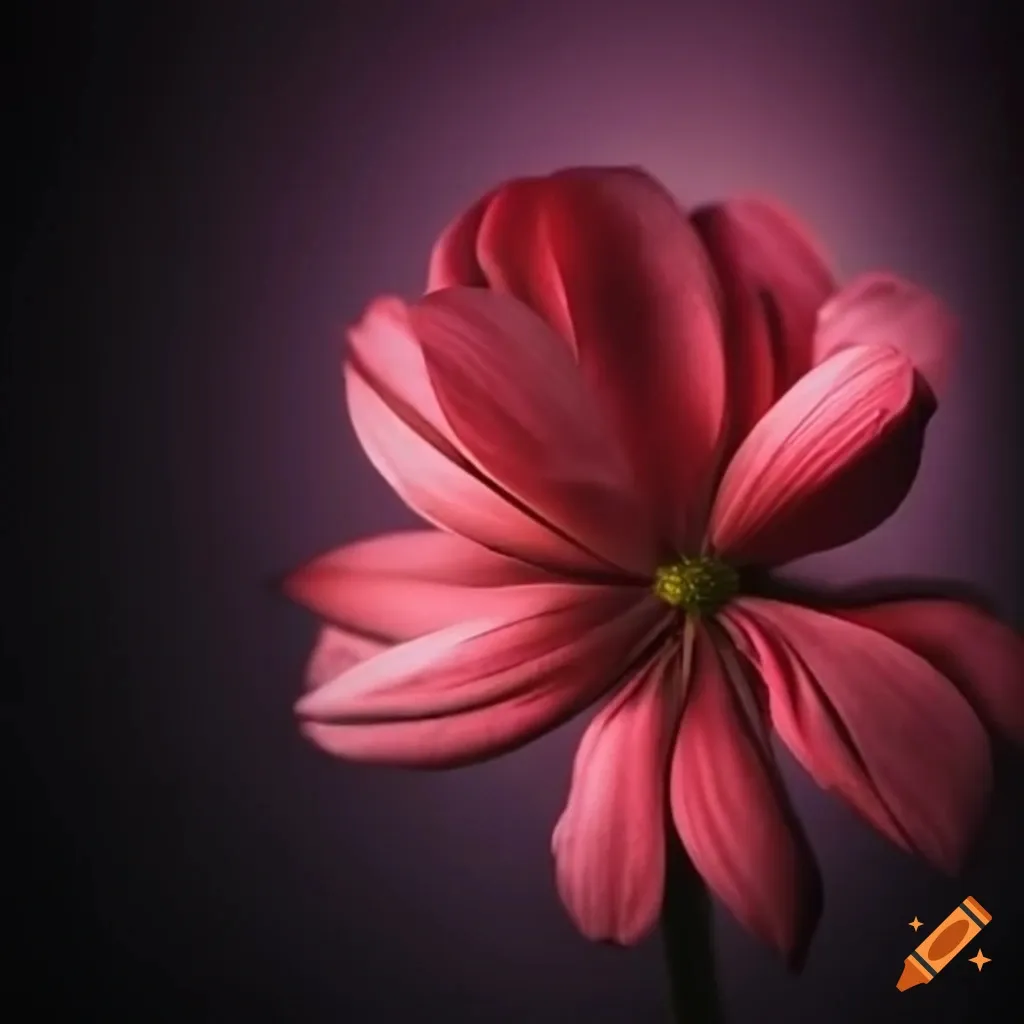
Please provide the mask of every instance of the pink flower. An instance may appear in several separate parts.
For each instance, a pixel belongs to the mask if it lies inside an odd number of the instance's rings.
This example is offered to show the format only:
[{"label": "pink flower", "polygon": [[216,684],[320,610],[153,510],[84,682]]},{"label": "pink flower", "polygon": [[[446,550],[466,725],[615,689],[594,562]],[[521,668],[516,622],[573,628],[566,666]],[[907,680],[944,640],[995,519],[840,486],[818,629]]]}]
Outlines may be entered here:
[{"label": "pink flower", "polygon": [[666,827],[674,827],[709,887],[752,932],[794,957],[804,948],[820,911],[817,868],[781,784],[768,739],[773,728],[810,775],[897,844],[955,871],[982,813],[991,773],[986,725],[1024,741],[1021,637],[971,606],[949,600],[911,600],[822,611],[746,591],[751,574],[852,540],[881,523],[900,504],[914,479],[953,331],[940,301],[907,281],[876,273],[839,290],[816,248],[791,216],[772,204],[744,200],[684,213],[658,184],[639,170],[572,170],[508,184],[486,196],[445,231],[433,252],[427,295],[413,303],[380,298],[351,331],[345,378],[352,421],[369,458],[408,505],[439,529],[385,535],[325,554],[290,576],[287,593],[325,620],[298,712],[313,741],[342,758],[424,767],[460,765],[516,748],[605,697],[579,745],[568,802],[552,837],[558,889],[570,914],[586,936],[632,944],[656,922],[663,898]]}]

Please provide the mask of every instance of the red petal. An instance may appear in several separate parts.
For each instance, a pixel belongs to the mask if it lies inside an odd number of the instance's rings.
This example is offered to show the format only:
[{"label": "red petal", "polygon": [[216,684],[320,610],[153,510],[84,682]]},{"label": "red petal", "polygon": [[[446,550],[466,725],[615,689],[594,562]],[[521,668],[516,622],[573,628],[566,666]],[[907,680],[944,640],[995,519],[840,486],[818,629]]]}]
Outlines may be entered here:
[{"label": "red petal", "polygon": [[715,461],[724,417],[725,379],[716,282],[701,240],[669,194],[645,173],[629,169],[565,171],[547,178],[512,183],[499,191],[482,221],[477,253],[492,287],[511,293],[533,307],[572,343],[585,375],[615,431],[625,445],[640,486],[666,537],[681,544],[687,514],[693,532],[702,502],[702,488]]},{"label": "red petal", "polygon": [[951,312],[935,295],[912,283],[892,275],[873,273],[858,277],[821,309],[815,347],[815,361],[820,362],[847,344],[880,344],[903,352],[937,395],[942,393],[958,339],[958,326]]},{"label": "red petal", "polygon": [[802,959],[821,910],[821,883],[815,859],[795,817],[774,762],[762,713],[749,693],[735,652],[718,653],[707,633],[699,632],[694,654],[694,672],[671,764],[671,808],[678,831],[694,864],[710,888],[745,927],[798,964]]},{"label": "red petal", "polygon": [[355,543],[319,556],[292,573],[284,582],[284,593],[325,620],[349,631],[390,641],[410,639],[471,618],[492,614],[502,607],[510,589],[527,583],[554,582],[554,577],[521,562],[497,554],[460,537],[436,531],[424,530],[388,534]]},{"label": "red petal", "polygon": [[[628,603],[624,595],[608,593],[601,599],[558,607],[551,601],[547,613],[487,630],[458,627],[399,645],[358,663],[340,640],[311,667],[313,689],[299,703],[299,713],[308,718],[303,727],[313,740],[333,754],[351,759],[417,767],[447,767],[481,760],[520,746],[582,710],[617,682],[635,654],[636,641],[645,637],[661,612],[646,601]],[[342,669],[337,676],[324,677],[333,666]]]},{"label": "red petal", "polygon": [[665,832],[665,770],[672,724],[667,688],[682,681],[671,677],[680,671],[677,651],[663,652],[645,666],[595,717],[586,730],[575,759],[571,788],[566,807],[552,835],[559,895],[582,933],[590,939],[632,944],[644,937],[657,921],[661,907],[664,884]]},{"label": "red petal", "polygon": [[[433,294],[424,308],[411,310],[397,299],[378,299],[350,333],[352,357],[346,368],[349,408],[356,433],[372,462],[408,505],[431,522],[499,552],[571,573],[622,572],[614,557],[642,562],[644,523],[632,500],[628,471],[623,464],[616,476],[614,451],[581,396],[583,385],[564,349],[537,318],[511,300],[468,289]],[[538,381],[523,377],[525,357],[514,358],[521,349],[540,354],[532,367],[548,382],[557,371],[559,355],[568,365],[558,377],[562,389],[536,405],[521,400],[505,412],[513,396],[536,393]],[[523,471],[521,453],[530,438],[543,445],[543,461],[535,457],[531,474]],[[493,366],[503,361],[501,369],[521,376],[503,376],[500,392],[480,393],[481,384],[493,385]],[[452,344],[476,367],[454,367],[439,348]],[[489,473],[484,462],[509,475],[512,489]],[[592,551],[586,542],[612,550],[607,557]],[[434,381],[441,383],[446,409],[439,404]],[[458,434],[449,420],[449,411],[460,420]],[[423,344],[433,353],[428,369]],[[584,535],[580,542],[571,535],[575,528]],[[515,336],[518,329],[528,333],[524,341]],[[472,388],[468,398],[455,388]],[[478,458],[459,435],[466,435]]]},{"label": "red petal", "polygon": [[924,599],[887,602],[872,606],[850,609],[830,609],[829,614],[843,618],[880,633],[917,654],[958,687],[979,716],[989,727],[1024,745],[1024,640],[1019,633],[971,605],[951,600]]},{"label": "red petal", "polygon": [[729,390],[732,441],[737,444],[772,404],[811,367],[812,342],[819,308],[836,289],[835,281],[809,232],[792,213],[775,204],[755,199],[741,199],[699,208],[690,217],[709,251],[726,299]]},{"label": "red petal", "polygon": [[357,435],[369,459],[407,505],[431,523],[493,550],[568,575],[608,572],[608,567],[555,531],[528,510],[520,508],[499,491],[456,452],[418,425],[413,427],[387,403],[356,369],[348,366],[345,375],[350,416]]},{"label": "red petal", "polygon": [[541,584],[510,589],[501,608],[489,617],[477,617],[394,646],[300,699],[298,713],[317,719],[349,722],[429,717],[494,703],[526,690],[554,682],[559,673],[575,671],[582,676],[601,676],[606,670],[602,664],[584,666],[583,651],[596,647],[610,657],[636,642],[635,623],[654,622],[664,614],[653,597],[621,588],[560,584]]},{"label": "red petal", "polygon": [[410,310],[411,323],[420,342],[437,399],[460,444],[479,469],[522,504],[536,511],[545,521],[612,566],[644,577],[653,572],[657,559],[653,530],[635,499],[629,472],[613,437],[609,437],[569,350],[536,314],[509,297],[477,289],[452,289],[435,293]]},{"label": "red petal", "polygon": [[427,291],[454,286],[484,287],[488,283],[476,255],[476,243],[480,225],[495,193],[491,191],[478,200],[463,213],[447,225],[432,250],[429,265]]},{"label": "red petal", "polygon": [[730,605],[723,616],[738,643],[745,645],[768,685],[772,720],[776,730],[811,776],[825,789],[834,789],[877,829],[906,849],[915,850],[945,871],[956,872],[980,822],[991,784],[990,750],[986,733],[965,699],[927,661],[877,632],[809,609],[762,599],[743,599]]},{"label": "red petal", "polygon": [[799,380],[753,429],[734,456],[723,477],[711,516],[710,539],[717,552],[737,562],[775,565],[854,540],[889,517],[904,498],[917,472],[929,406],[915,388],[913,366],[896,351],[877,346],[856,346],[842,350]]}]

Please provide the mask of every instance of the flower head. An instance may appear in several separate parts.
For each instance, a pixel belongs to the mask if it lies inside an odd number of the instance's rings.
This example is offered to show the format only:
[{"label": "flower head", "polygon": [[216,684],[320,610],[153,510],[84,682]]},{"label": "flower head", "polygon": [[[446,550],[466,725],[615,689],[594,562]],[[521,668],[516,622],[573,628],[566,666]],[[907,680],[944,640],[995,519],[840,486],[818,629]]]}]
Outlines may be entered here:
[{"label": "flower head", "polygon": [[325,621],[298,711],[312,740],[342,757],[425,767],[467,763],[511,750],[605,697],[577,752],[568,802],[552,838],[558,889],[583,933],[628,944],[656,921],[663,895],[665,828],[675,828],[706,883],[747,927],[791,956],[800,956],[820,910],[818,870],[779,779],[769,738],[773,729],[817,783],[834,791],[892,841],[953,870],[971,837],[991,778],[987,724],[1024,741],[1021,639],[968,604],[934,600],[821,610],[753,594],[744,585],[750,574],[853,540],[889,517],[911,488],[954,334],[944,306],[926,290],[891,275],[871,274],[839,289],[818,249],[792,215],[771,203],[746,199],[684,212],[655,180],[635,169],[579,169],[507,184],[483,197],[442,234],[431,259],[427,293],[415,302],[378,299],[351,332],[344,376],[353,425],[370,459],[408,505],[436,528],[365,540],[315,559],[289,577],[287,591]]}]

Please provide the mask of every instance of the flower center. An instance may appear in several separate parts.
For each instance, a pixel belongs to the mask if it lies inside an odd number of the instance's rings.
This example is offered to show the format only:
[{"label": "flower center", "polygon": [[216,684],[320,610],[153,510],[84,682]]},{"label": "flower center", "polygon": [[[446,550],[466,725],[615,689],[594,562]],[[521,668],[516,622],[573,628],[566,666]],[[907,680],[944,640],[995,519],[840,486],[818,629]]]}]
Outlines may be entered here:
[{"label": "flower center", "polygon": [[705,615],[712,614],[733,597],[739,589],[739,578],[735,568],[709,556],[700,556],[691,558],[682,558],[676,562],[657,568],[653,589],[656,595],[670,605],[681,608],[691,615]]}]

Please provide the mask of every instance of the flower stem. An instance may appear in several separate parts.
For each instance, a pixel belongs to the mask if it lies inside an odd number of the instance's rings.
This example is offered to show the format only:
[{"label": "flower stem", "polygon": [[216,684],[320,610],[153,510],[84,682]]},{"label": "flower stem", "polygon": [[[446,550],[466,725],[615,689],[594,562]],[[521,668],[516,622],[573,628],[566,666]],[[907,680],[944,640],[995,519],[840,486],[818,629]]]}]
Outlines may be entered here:
[{"label": "flower stem", "polygon": [[666,866],[666,886],[662,912],[661,925],[674,1020],[679,1024],[724,1024],[715,974],[711,901],[701,878],[692,864],[670,821]]}]

